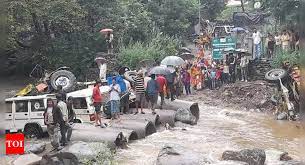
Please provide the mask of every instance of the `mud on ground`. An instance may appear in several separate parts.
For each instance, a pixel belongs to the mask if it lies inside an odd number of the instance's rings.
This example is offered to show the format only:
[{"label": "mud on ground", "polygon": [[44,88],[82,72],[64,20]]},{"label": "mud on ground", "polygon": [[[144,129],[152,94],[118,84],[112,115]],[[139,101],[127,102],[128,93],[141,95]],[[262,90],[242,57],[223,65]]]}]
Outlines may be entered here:
[{"label": "mud on ground", "polygon": [[272,103],[270,99],[275,89],[274,84],[271,84],[265,81],[254,81],[252,82],[238,82],[221,86],[219,89],[212,90],[208,89],[204,89],[200,91],[194,91],[191,95],[186,97],[185,100],[194,101],[200,104],[204,104],[212,106],[223,107],[229,107],[233,109],[244,110],[249,110],[259,112],[270,112],[274,109],[274,105]]}]

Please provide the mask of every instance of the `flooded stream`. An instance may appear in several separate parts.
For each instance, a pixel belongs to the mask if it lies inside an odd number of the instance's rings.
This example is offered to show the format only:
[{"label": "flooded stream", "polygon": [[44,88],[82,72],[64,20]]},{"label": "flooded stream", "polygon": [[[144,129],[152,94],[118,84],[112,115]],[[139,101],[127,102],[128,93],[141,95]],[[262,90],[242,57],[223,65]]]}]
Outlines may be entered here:
[{"label": "flooded stream", "polygon": [[[228,164],[224,162],[220,162],[221,155],[226,150],[236,150],[258,148],[269,150],[287,151],[295,160],[305,160],[304,152],[305,150],[304,144],[305,136],[305,130],[295,125],[298,124],[285,121],[276,121],[271,117],[269,115],[223,109],[201,105],[200,110],[200,119],[197,125],[193,126],[187,126],[185,132],[180,128],[173,130],[168,130],[154,134],[142,140],[131,143],[128,150],[120,150],[117,154],[116,158],[119,164],[123,164],[127,165],[131,164],[144,165],[151,165],[155,163],[158,154],[161,148],[166,144],[172,144],[182,146],[197,152],[205,157],[215,164]],[[278,162],[267,161],[266,164],[277,164]]]},{"label": "flooded stream", "polygon": [[[244,111],[240,111],[213,107],[202,104],[200,107],[200,119],[197,125],[193,126],[187,125],[183,131],[181,127],[177,127],[172,130],[167,130],[156,133],[141,140],[136,141],[129,144],[129,149],[125,150],[119,150],[115,157],[117,164],[128,165],[132,164],[137,165],[153,165],[156,161],[159,152],[162,147],[167,144],[172,144],[185,147],[198,153],[215,164],[227,164],[229,163],[220,161],[222,153],[227,150],[236,150],[258,148],[269,150],[287,151],[294,159],[305,161],[305,144],[305,131],[297,122],[277,121],[270,115],[260,113],[256,113]],[[5,81],[1,77],[0,85],[1,99],[1,103],[8,93],[12,90],[19,89],[26,84],[18,81]],[[0,151],[3,155],[4,149],[4,145],[0,145]],[[267,162],[266,164],[276,165],[278,162]],[[0,104],[0,108],[3,115],[4,105]]]}]

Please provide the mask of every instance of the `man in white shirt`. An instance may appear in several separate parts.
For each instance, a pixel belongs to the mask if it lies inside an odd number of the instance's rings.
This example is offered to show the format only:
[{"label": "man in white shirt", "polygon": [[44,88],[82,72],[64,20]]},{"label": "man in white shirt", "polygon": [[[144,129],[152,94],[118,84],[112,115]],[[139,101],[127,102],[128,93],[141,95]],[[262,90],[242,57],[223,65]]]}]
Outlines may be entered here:
[{"label": "man in white shirt", "polygon": [[261,56],[261,51],[262,53],[261,46],[261,37],[262,37],[260,32],[258,31],[256,30],[258,29],[254,29],[254,32],[252,38],[253,38],[254,48],[255,59],[259,59]]},{"label": "man in white shirt", "polygon": [[284,29],[282,36],[281,37],[282,47],[283,51],[287,51],[286,52],[289,50],[290,42],[290,37],[289,33],[285,30]]}]

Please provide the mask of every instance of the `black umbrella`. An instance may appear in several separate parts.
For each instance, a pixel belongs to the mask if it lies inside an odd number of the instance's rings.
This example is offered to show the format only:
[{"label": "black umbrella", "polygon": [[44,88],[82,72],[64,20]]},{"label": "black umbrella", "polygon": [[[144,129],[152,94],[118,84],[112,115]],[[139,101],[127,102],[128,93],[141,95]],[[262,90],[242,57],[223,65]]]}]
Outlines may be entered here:
[{"label": "black umbrella", "polygon": [[149,73],[150,75],[154,74],[158,75],[159,74],[163,75],[167,75],[171,73],[169,69],[167,67],[161,66],[157,66],[153,68],[152,68]]},{"label": "black umbrella", "polygon": [[191,53],[183,53],[177,56],[181,57],[183,60],[189,60],[195,58],[195,57],[196,56]]}]

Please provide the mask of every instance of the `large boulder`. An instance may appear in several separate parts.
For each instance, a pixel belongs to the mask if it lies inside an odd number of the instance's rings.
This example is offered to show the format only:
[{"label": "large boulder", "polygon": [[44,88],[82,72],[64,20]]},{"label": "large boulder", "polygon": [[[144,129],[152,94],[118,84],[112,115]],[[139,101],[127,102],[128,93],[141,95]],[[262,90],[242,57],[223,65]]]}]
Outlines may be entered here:
[{"label": "large boulder", "polygon": [[22,155],[16,159],[13,163],[13,165],[20,165],[33,164],[37,164],[41,159],[41,157],[37,155],[30,153],[32,154],[26,154]]},{"label": "large boulder", "polygon": [[102,143],[92,142],[93,143],[78,142],[74,142],[72,145],[64,149],[63,150],[62,152],[70,153],[75,155],[78,158],[79,162],[79,163],[83,163],[86,164],[92,162],[94,162],[98,164],[109,164],[112,160],[112,156],[113,158],[112,152],[108,147],[106,144]]},{"label": "large boulder", "polygon": [[46,143],[33,143],[35,144],[30,143],[26,145],[25,146],[25,152],[28,153],[40,154],[41,153],[45,150],[46,146]]},{"label": "large boulder", "polygon": [[49,153],[43,156],[39,163],[36,165],[63,165],[70,164],[68,165],[89,164],[94,164],[98,165],[100,164],[104,165],[108,165],[112,163],[113,156],[111,151],[106,144],[97,142],[92,142],[88,143],[84,142],[81,142],[77,141],[79,142],[74,142],[70,145],[58,152],[53,153]]},{"label": "large boulder", "polygon": [[192,165],[205,164],[209,164],[210,162],[201,155],[200,154],[188,149],[184,148],[180,146],[168,145],[167,145],[163,147],[159,153],[157,160],[156,165]]},{"label": "large boulder", "polygon": [[225,160],[229,160],[245,162],[249,164],[250,165],[264,165],[266,158],[266,154],[264,150],[258,149],[249,150],[251,149],[246,149],[238,152],[234,151],[225,151],[222,156],[222,159]]},{"label": "large boulder", "polygon": [[181,121],[183,123],[194,125],[197,123],[196,117],[193,115],[192,114],[190,110],[183,108],[179,108],[176,113],[175,116],[175,120],[177,121]]},{"label": "large boulder", "polygon": [[288,118],[288,114],[286,112],[282,112],[282,113],[277,114],[276,119],[279,120],[287,120]]}]

